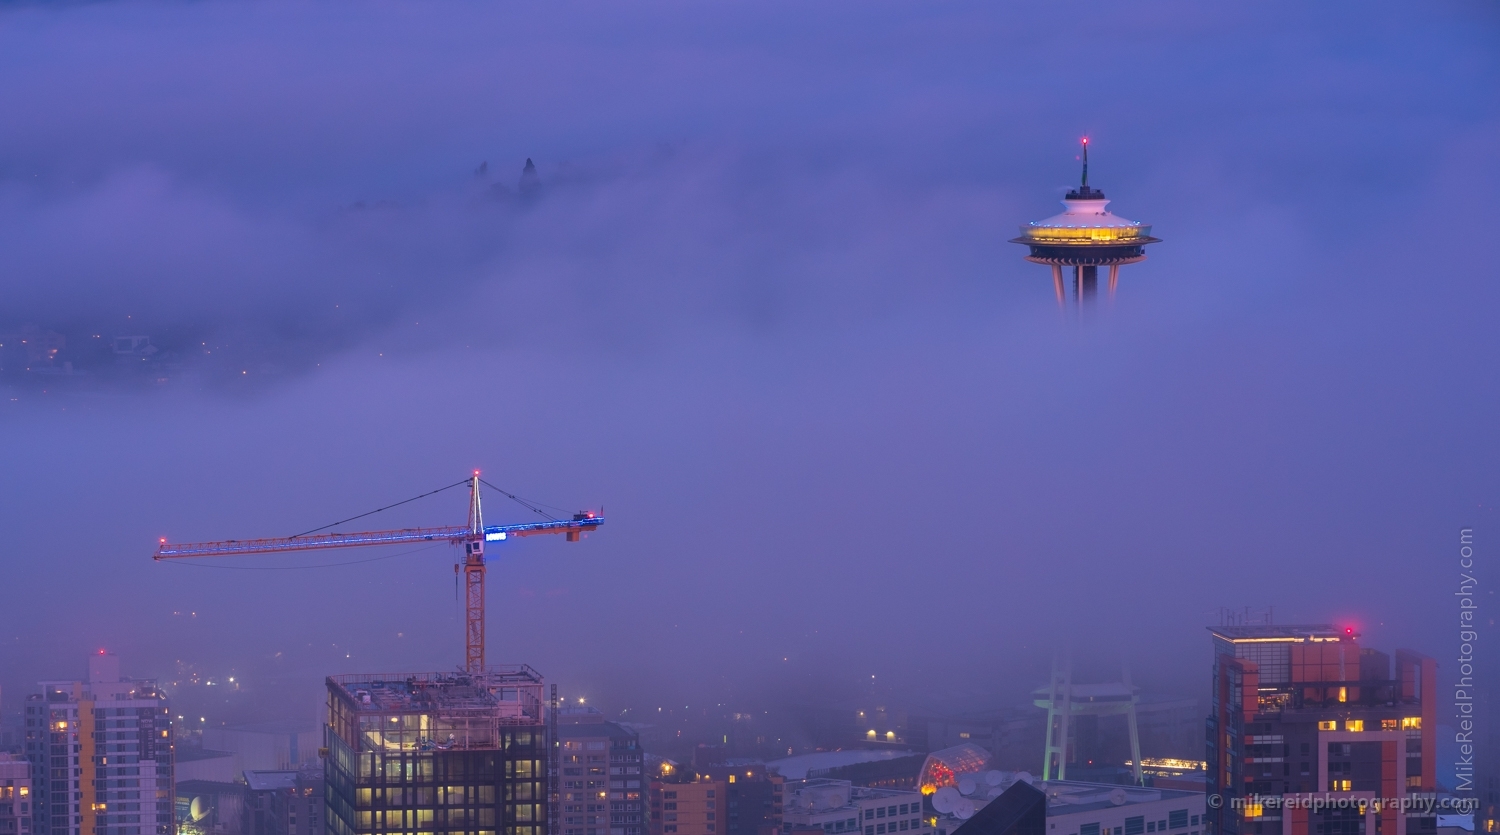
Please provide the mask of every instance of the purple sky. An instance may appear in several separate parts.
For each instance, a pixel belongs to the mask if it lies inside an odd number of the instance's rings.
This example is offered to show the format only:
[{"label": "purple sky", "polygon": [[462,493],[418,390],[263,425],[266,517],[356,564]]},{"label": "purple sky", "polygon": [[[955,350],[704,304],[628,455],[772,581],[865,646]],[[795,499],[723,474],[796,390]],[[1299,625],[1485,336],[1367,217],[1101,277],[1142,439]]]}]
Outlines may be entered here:
[{"label": "purple sky", "polygon": [[[1497,493],[1494,195],[1500,193],[1497,7],[1479,1],[1434,4],[730,3],[120,3],[8,6],[0,16],[0,329],[24,323],[215,345],[158,389],[11,390],[0,404],[0,538],[6,600],[0,607],[0,709],[37,679],[77,675],[83,652],[108,645],[134,675],[169,676],[177,662],[250,682],[291,682],[301,699],[328,672],[450,668],[461,656],[448,550],[309,571],[239,571],[153,564],[153,542],[291,534],[455,481],[475,466],[503,487],[564,507],[605,506],[610,523],[582,546],[535,539],[506,548],[491,574],[490,659],[523,661],[610,706],[808,685],[841,692],[873,674],[917,700],[949,686],[984,696],[1030,688],[1055,642],[1132,652],[1139,679],[1160,692],[1195,692],[1207,683],[1207,625],[1221,606],[1274,606],[1279,622],[1354,622],[1375,646],[1450,655],[1456,527],[1490,525]],[[1078,323],[1057,316],[1047,272],[1006,241],[1019,223],[1055,213],[1083,133],[1093,137],[1091,181],[1166,241],[1124,272],[1118,303]],[[463,496],[450,492],[376,524],[461,522]],[[514,194],[524,159],[535,159],[545,189],[529,204]],[[225,562],[249,568],[339,561],[317,556]],[[493,498],[490,518],[526,519]]]}]

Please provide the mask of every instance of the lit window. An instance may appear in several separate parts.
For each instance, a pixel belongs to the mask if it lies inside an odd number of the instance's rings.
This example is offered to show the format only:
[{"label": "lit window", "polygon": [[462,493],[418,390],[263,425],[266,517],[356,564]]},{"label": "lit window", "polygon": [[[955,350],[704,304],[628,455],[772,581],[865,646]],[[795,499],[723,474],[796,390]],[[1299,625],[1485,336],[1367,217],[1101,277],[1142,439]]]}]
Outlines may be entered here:
[{"label": "lit window", "polygon": [[1345,721],[1345,727],[1346,731],[1361,732],[1364,730],[1364,724],[1363,720],[1350,719]]},{"label": "lit window", "polygon": [[1401,728],[1409,730],[1421,729],[1421,717],[1406,717],[1401,719]]},{"label": "lit window", "polygon": [[1328,721],[1322,721],[1318,722],[1318,730],[1323,731],[1331,731],[1337,729],[1337,722],[1332,720]]},{"label": "lit window", "polygon": [[1387,731],[1399,729],[1399,720],[1393,719],[1381,719],[1381,731]]},{"label": "lit window", "polygon": [[1341,703],[1347,702],[1347,687],[1340,687],[1338,694],[1338,701]]}]

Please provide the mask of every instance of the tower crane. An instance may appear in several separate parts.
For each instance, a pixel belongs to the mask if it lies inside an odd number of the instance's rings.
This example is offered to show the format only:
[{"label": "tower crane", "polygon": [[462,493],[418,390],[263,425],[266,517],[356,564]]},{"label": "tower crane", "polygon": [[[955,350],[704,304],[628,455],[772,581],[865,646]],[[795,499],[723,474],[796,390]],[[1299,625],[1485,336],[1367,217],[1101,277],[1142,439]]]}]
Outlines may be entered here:
[{"label": "tower crane", "polygon": [[482,673],[485,666],[485,543],[545,534],[564,534],[568,542],[575,542],[604,523],[603,516],[588,512],[576,513],[572,519],[516,524],[486,526],[483,521],[479,474],[476,470],[471,479],[468,521],[466,525],[349,533],[334,533],[245,540],[230,540],[171,545],[163,537],[154,555],[154,560],[275,553],[424,542],[447,542],[464,547],[463,562],[454,569],[463,573],[465,611],[465,671],[474,674]]}]

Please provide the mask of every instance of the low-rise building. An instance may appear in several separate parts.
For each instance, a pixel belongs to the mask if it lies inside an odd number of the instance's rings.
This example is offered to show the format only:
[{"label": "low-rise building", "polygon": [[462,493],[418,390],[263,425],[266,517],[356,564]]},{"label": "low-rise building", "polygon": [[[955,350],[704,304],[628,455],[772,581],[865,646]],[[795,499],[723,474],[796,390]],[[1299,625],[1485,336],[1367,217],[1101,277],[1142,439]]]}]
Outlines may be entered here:
[{"label": "low-rise building", "polygon": [[1047,835],[1203,835],[1205,828],[1205,794],[1200,792],[1074,781],[1034,781],[1024,772],[988,771],[962,777],[953,785],[940,788],[931,796],[937,835],[950,835],[1018,782],[1029,783],[1046,794]]},{"label": "low-rise building", "polygon": [[0,752],[0,835],[32,835],[32,778],[31,763],[24,758]]},{"label": "low-rise building", "polygon": [[324,783],[322,771],[315,768],[305,768],[300,770],[246,771],[243,776],[247,789],[243,830],[244,835],[324,835],[325,813]]},{"label": "low-rise building", "polygon": [[699,777],[724,784],[723,812],[724,825],[720,832],[724,835],[755,835],[779,829],[783,824],[784,779],[778,774],[768,772],[764,763],[747,764],[726,764],[714,765],[698,772]]},{"label": "low-rise building", "polygon": [[1018,781],[958,827],[953,835],[1048,835],[1047,807],[1047,795],[1029,783]]},{"label": "low-rise building", "polygon": [[830,835],[857,833],[861,835],[888,835],[892,833],[930,833],[932,829],[923,813],[923,800],[920,792],[855,786],[849,781],[823,778],[813,778],[786,784],[783,808],[783,821],[787,828],[817,828]]},{"label": "low-rise building", "polygon": [[724,835],[726,823],[724,816],[725,783],[706,779],[689,782],[674,783],[653,781],[650,788],[650,835]]},{"label": "low-rise building", "polygon": [[247,786],[241,781],[225,782],[202,780],[181,780],[174,785],[175,803],[176,835],[244,835]]}]

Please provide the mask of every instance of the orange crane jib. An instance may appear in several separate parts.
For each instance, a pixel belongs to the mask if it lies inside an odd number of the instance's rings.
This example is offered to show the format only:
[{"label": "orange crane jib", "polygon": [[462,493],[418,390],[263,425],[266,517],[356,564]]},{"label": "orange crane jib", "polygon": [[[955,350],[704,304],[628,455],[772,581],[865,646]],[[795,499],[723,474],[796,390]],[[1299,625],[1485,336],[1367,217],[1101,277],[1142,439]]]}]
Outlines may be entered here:
[{"label": "orange crane jib", "polygon": [[464,561],[454,571],[462,571],[465,581],[465,669],[473,674],[484,670],[485,578],[484,544],[513,538],[547,534],[564,534],[568,541],[579,541],[583,534],[593,531],[604,523],[604,517],[586,512],[575,514],[573,519],[517,524],[487,526],[483,524],[478,474],[471,479],[469,521],[466,525],[351,533],[332,533],[289,537],[174,544],[162,540],[154,556],[154,560],[305,551],[349,547],[391,545],[425,542],[445,542],[464,545]]}]

